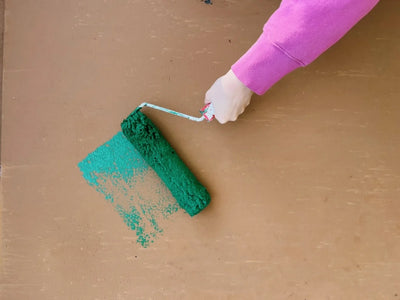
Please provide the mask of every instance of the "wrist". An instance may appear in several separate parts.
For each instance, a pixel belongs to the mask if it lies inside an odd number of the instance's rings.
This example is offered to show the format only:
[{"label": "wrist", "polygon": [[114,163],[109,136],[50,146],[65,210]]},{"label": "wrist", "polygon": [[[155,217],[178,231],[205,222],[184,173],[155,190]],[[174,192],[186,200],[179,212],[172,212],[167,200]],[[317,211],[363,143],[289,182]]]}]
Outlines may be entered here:
[{"label": "wrist", "polygon": [[224,75],[223,80],[223,84],[227,89],[242,93],[243,94],[250,95],[250,97],[253,93],[254,92],[250,89],[240,81],[231,69]]}]

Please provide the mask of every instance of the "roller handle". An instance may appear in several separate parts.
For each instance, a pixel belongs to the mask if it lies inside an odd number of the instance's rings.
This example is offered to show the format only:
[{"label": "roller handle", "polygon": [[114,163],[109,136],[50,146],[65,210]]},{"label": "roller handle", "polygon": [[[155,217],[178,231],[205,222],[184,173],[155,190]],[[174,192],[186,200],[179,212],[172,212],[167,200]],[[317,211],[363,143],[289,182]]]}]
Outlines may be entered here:
[{"label": "roller handle", "polygon": [[201,117],[197,117],[189,115],[179,112],[163,107],[149,103],[145,102],[144,102],[137,107],[138,111],[144,107],[150,107],[150,108],[165,112],[170,114],[188,119],[192,121],[200,122],[205,120],[210,121],[211,121],[215,118],[214,113],[214,109],[212,103],[207,103],[200,111],[202,115]]}]

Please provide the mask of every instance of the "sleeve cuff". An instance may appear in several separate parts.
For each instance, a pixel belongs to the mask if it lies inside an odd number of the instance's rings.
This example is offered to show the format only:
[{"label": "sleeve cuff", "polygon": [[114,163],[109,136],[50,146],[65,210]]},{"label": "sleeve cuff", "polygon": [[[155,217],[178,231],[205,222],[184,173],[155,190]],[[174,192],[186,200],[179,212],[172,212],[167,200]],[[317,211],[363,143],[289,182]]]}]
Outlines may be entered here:
[{"label": "sleeve cuff", "polygon": [[301,66],[301,64],[286,54],[285,54],[284,50],[269,41],[265,33],[263,33],[255,43],[231,68],[234,73],[240,81],[252,91],[259,95],[263,94],[278,81],[287,74]]}]

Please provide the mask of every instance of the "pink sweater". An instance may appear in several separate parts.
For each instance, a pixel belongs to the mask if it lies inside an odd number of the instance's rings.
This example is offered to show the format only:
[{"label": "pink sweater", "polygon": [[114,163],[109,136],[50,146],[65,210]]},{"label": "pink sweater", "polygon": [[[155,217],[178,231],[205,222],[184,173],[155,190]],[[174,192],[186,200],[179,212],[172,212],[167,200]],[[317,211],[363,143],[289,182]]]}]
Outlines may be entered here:
[{"label": "pink sweater", "polygon": [[308,65],[327,49],[335,43],[375,6],[379,0],[283,0],[278,8],[264,26],[262,34],[256,42],[231,68],[240,81],[257,94],[262,95],[274,84],[284,76],[298,67]]}]

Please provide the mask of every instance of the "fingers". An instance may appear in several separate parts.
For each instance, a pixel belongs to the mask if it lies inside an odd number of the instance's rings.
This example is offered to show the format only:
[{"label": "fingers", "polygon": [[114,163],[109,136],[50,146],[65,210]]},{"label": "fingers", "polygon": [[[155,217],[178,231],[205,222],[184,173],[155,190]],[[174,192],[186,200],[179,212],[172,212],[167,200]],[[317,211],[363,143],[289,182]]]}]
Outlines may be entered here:
[{"label": "fingers", "polygon": [[229,120],[224,116],[219,116],[215,115],[215,117],[220,124],[224,124],[231,120]]}]

